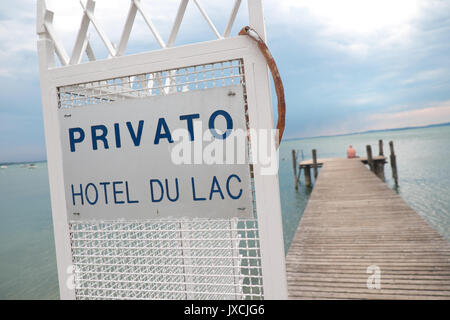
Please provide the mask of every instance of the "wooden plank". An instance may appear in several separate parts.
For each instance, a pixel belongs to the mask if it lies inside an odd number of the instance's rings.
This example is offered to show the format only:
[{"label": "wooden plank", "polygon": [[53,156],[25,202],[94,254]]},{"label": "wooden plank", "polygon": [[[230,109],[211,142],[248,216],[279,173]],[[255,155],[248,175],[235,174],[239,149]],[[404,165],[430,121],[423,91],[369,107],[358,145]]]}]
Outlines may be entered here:
[{"label": "wooden plank", "polygon": [[[363,159],[333,159],[317,159],[318,164],[323,166],[318,177],[286,259],[289,293],[290,299],[450,299],[450,244],[392,190],[364,166]],[[380,289],[367,289],[367,281],[371,273],[367,273],[367,267],[375,265],[380,268]],[[300,167],[313,165],[311,160],[300,162]],[[374,156],[372,161],[385,161],[385,156]]]},{"label": "wooden plank", "polygon": [[[322,167],[324,163],[333,162],[340,162],[344,159],[340,158],[318,158],[317,161],[317,165]],[[299,166],[302,167],[306,165],[308,165],[312,166],[314,164],[312,159],[309,160],[304,160],[300,162]],[[357,157],[359,158],[349,159],[347,160],[353,161],[367,163],[368,159],[367,157]],[[386,157],[384,156],[373,156],[373,161],[386,161]]]}]

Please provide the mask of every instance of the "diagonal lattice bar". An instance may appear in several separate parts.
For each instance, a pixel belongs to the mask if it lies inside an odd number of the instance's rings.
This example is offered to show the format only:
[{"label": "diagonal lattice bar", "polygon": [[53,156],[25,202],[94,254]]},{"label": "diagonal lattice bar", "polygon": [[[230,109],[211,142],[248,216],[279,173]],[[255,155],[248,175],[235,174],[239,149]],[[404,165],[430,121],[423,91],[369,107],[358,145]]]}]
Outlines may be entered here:
[{"label": "diagonal lattice bar", "polygon": [[[82,54],[85,50],[87,46],[87,34],[90,22],[90,20],[85,10],[84,11],[77,37],[75,43],[72,54],[69,64],[79,64],[81,60]],[[88,1],[86,5],[86,9],[93,12],[95,7],[95,1]]]},{"label": "diagonal lattice bar", "polygon": [[229,37],[231,30],[235,20],[240,7],[241,1],[242,0],[235,0],[235,2],[229,19],[227,25],[223,34],[223,37]]},{"label": "diagonal lattice bar", "polygon": [[128,14],[122,34],[117,51],[116,55],[119,56],[124,55],[131,31],[134,24],[135,18],[138,11],[139,11],[145,22],[152,32],[155,38],[161,47],[161,48],[165,48],[166,46],[159,33],[156,28],[152,22],[144,12],[141,6],[140,0],[131,0],[130,8]]},{"label": "diagonal lattice bar", "polygon": [[181,0],[177,13],[169,38],[167,42],[167,47],[172,47],[176,39],[180,26],[186,10],[187,5],[189,1],[190,0]]},{"label": "diagonal lattice bar", "polygon": [[57,37],[52,24],[53,20],[54,13],[52,11],[46,10],[44,16],[44,25],[48,35],[49,35],[53,42],[55,49],[55,51],[60,61],[63,66],[67,65],[69,62],[69,57],[66,52],[62,44]]},{"label": "diagonal lattice bar", "polygon": [[112,57],[116,55],[116,50],[111,42],[108,38],[105,33],[96,20],[95,16],[94,15],[93,10],[95,6],[95,1],[93,0],[87,0],[86,6],[80,1],[81,6],[83,9],[84,13],[88,18],[96,30],[106,47],[109,53]]},{"label": "diagonal lattice bar", "polygon": [[193,0],[196,5],[201,13],[212,30],[214,32],[218,39],[221,39],[222,37],[215,26],[212,21],[209,17],[206,12],[197,0]]},{"label": "diagonal lattice bar", "polygon": [[[145,13],[141,5],[141,0],[130,0],[130,7],[124,27],[121,36],[119,44],[117,47],[110,41],[106,34],[97,21],[94,14],[95,4],[95,0],[86,0],[85,4],[80,0],[80,3],[83,10],[83,14],[75,43],[70,58],[57,36],[53,26],[53,12],[46,9],[45,0],[38,0],[38,10],[37,29],[39,34],[52,40],[55,52],[63,66],[71,64],[71,65],[80,64],[84,52],[90,61],[95,61],[96,58],[89,40],[88,30],[91,23],[96,30],[100,38],[104,44],[109,54],[109,58],[123,55],[126,49],[137,12],[139,12],[160,46],[164,49],[173,46],[175,42],[182,22],[184,17],[189,0],[181,0],[177,12],[168,40],[164,42],[157,29],[150,19]],[[229,37],[230,33],[240,7],[242,0],[235,0],[232,10],[225,29],[222,36],[198,0],[193,0],[196,6],[217,38],[221,39]],[[172,77],[167,77],[165,81],[170,81]]]}]

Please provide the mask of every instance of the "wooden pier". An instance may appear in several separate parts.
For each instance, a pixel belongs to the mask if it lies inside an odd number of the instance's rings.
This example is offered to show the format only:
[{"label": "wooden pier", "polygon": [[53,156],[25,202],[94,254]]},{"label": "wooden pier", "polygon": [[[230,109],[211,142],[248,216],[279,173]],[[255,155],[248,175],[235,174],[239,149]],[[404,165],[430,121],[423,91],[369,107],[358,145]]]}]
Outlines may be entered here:
[{"label": "wooden pier", "polygon": [[450,243],[443,238],[397,194],[363,164],[364,159],[332,159],[316,160],[322,167],[305,211],[302,217],[286,259],[289,293],[290,299],[450,299]]}]

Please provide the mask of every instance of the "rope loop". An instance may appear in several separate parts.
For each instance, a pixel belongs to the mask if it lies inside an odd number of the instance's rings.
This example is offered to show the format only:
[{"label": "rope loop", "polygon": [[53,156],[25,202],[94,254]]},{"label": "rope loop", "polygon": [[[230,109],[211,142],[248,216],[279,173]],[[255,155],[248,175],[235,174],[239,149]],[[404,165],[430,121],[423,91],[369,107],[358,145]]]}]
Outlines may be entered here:
[{"label": "rope loop", "polygon": [[286,110],[284,90],[283,84],[275,61],[268,48],[266,44],[256,31],[248,26],[244,26],[239,33],[239,35],[246,35],[256,42],[270,69],[274,83],[277,97],[277,103],[278,117],[276,129],[278,130],[278,134],[277,149],[281,142],[285,127],[285,116]]}]

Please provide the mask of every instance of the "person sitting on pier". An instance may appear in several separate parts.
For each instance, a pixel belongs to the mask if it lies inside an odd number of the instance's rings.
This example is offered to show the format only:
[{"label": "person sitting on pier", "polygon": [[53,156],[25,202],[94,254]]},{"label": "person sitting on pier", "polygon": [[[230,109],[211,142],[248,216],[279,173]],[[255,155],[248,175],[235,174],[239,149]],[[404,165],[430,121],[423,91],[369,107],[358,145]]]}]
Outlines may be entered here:
[{"label": "person sitting on pier", "polygon": [[352,158],[356,158],[356,153],[355,148],[354,150],[351,144],[347,150],[347,158],[351,159]]}]

